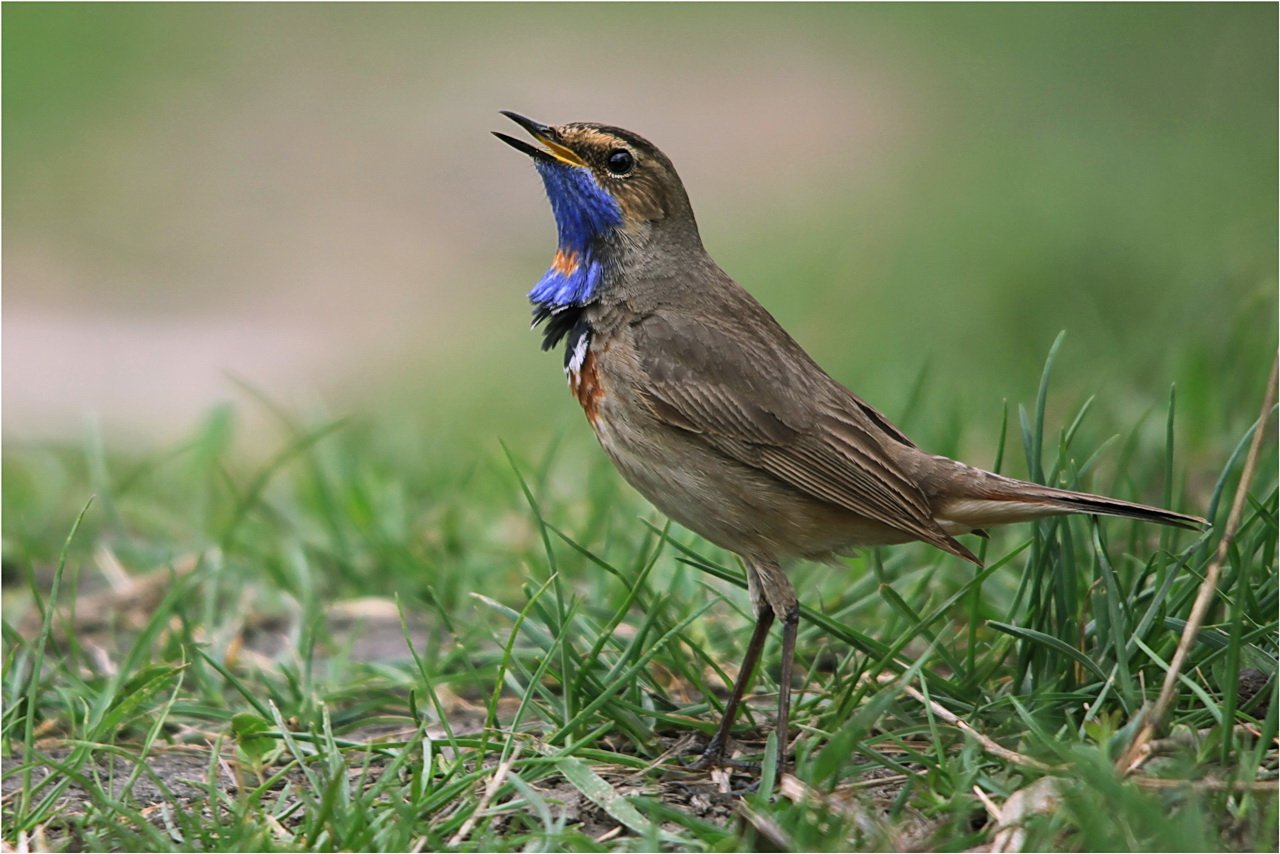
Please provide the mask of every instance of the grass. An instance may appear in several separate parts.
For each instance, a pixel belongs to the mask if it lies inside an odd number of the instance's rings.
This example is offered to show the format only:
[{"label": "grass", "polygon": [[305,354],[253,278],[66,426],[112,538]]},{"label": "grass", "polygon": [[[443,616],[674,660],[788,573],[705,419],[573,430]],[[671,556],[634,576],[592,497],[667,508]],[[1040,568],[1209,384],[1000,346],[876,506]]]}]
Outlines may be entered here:
[{"label": "grass", "polygon": [[[252,466],[234,452],[232,413],[218,410],[186,443],[151,457],[116,457],[92,440],[83,449],[9,448],[5,456],[4,842],[60,850],[519,850],[964,849],[999,841],[1030,850],[1274,850],[1277,828],[1277,501],[1275,444],[1268,440],[1207,621],[1191,646],[1170,713],[1149,754],[1127,775],[1116,767],[1159,688],[1222,532],[1249,435],[1235,435],[1213,484],[1186,491],[1174,434],[1176,396],[1169,396],[1163,450],[1126,435],[1104,442],[1090,425],[1088,399],[1061,425],[1049,416],[1051,357],[1034,405],[1004,419],[1002,447],[1021,445],[1027,468],[1055,482],[1096,486],[1104,469],[1120,495],[1159,496],[1176,508],[1205,510],[1217,525],[1205,534],[1078,517],[1007,529],[983,544],[985,570],[917,545],[869,551],[842,569],[802,565],[794,573],[802,600],[794,778],[766,764],[755,790],[732,795],[755,775],[722,780],[682,769],[679,756],[711,732],[749,630],[743,579],[732,557],[665,523],[624,488],[594,449],[556,441],[539,454],[505,446],[469,462],[360,422],[301,423],[273,408],[283,437],[276,453]],[[773,637],[739,733],[746,753],[766,755],[777,648]],[[1031,791],[1050,807],[1024,811],[1015,836],[992,813],[1028,800]]]}]

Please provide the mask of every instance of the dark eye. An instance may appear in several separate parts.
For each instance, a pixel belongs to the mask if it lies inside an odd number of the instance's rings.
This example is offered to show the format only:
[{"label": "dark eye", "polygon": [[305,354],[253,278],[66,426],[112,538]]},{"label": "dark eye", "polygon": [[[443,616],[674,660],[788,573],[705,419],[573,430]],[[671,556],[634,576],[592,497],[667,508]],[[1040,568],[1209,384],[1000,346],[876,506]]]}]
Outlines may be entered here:
[{"label": "dark eye", "polygon": [[625,175],[631,172],[634,167],[635,163],[633,155],[626,149],[619,148],[611,151],[608,155],[606,161],[606,165],[609,172],[614,175],[619,176]]}]

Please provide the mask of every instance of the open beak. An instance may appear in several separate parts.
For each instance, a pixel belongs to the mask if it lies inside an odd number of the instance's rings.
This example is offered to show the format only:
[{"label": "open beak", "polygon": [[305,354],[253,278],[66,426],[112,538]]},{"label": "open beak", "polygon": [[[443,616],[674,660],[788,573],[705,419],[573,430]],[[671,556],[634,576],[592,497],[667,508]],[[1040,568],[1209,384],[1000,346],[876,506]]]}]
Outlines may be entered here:
[{"label": "open beak", "polygon": [[493,132],[496,137],[538,161],[553,163],[559,162],[567,165],[581,167],[587,165],[577,154],[557,141],[558,132],[553,128],[511,111],[504,110],[500,112],[521,126],[538,142],[547,147],[543,149],[499,132]]}]

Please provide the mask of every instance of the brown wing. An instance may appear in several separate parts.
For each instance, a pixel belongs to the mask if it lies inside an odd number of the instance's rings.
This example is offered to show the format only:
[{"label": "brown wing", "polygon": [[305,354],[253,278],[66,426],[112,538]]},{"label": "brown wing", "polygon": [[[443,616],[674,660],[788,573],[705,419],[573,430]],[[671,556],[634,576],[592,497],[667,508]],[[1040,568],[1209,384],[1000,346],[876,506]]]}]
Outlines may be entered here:
[{"label": "brown wing", "polygon": [[633,333],[645,379],[642,392],[656,416],[672,426],[699,435],[713,448],[737,461],[762,470],[807,495],[831,503],[975,562],[973,555],[938,526],[925,495],[884,449],[885,441],[915,447],[886,418],[830,379],[762,309],[771,327],[767,335],[717,326],[682,315],[655,313],[633,323]]}]

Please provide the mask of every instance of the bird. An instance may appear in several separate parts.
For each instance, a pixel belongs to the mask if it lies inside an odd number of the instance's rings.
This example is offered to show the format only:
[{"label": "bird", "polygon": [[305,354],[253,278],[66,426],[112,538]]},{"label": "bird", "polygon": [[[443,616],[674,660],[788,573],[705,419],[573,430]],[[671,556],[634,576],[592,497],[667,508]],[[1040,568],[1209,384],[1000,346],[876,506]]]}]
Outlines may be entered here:
[{"label": "bird", "polygon": [[1201,517],[1006,477],[922,450],[886,416],[826,373],[758,301],[719,267],[703,246],[688,195],[670,159],[647,139],[617,126],[585,122],[550,125],[503,110],[533,141],[494,131],[495,136],[531,159],[545,186],[559,241],[550,266],[530,291],[534,328],[541,327],[544,352],[564,343],[564,372],[602,449],[626,481],[667,517],[741,558],[756,623],[718,726],[695,765],[734,765],[726,753],[736,713],[774,621],[781,623],[781,658],[775,731],[778,768],[786,767],[792,680],[800,607],[785,568],[800,559],[832,562],[860,548],[920,541],[981,567],[981,560],[956,537],[995,526],[1063,514],[1116,515],[1195,530],[1208,524]]}]

